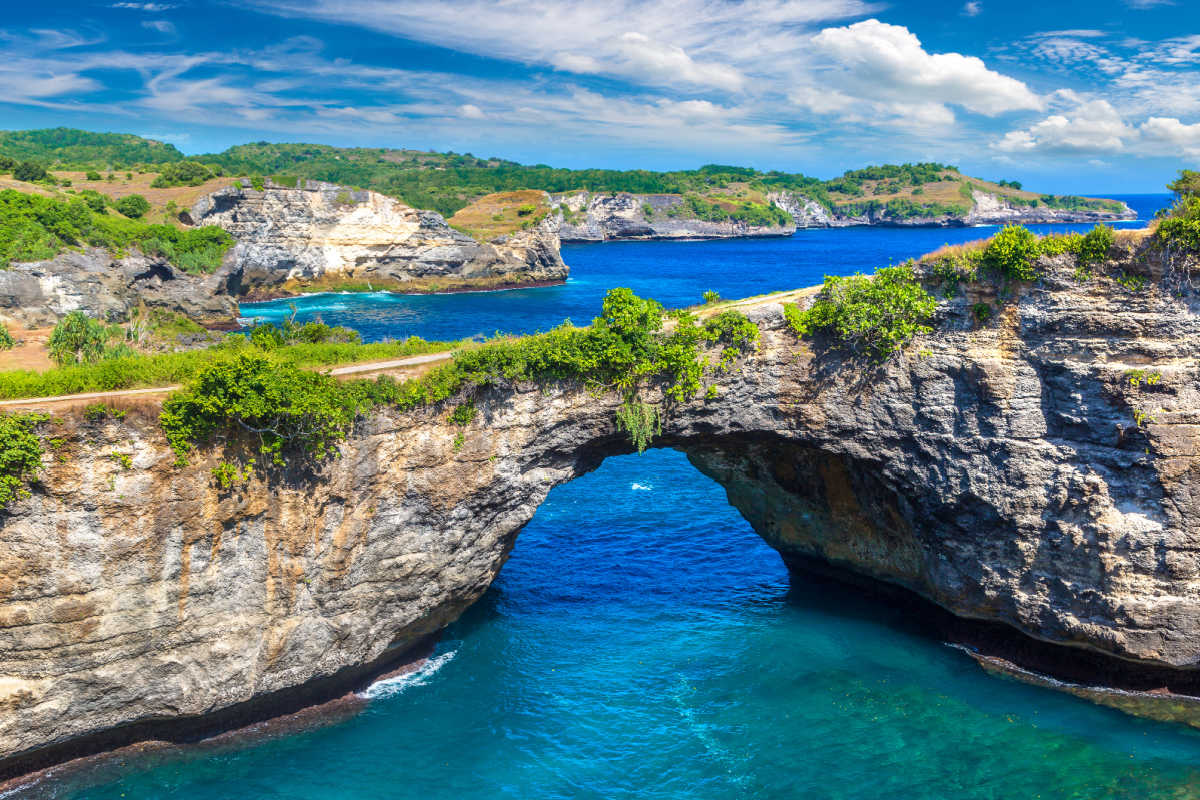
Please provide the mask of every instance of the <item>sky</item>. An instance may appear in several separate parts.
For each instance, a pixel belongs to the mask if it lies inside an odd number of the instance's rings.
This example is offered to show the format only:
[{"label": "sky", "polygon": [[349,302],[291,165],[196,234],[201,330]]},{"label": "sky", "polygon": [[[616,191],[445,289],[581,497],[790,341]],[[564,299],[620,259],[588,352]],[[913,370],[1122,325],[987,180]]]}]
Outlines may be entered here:
[{"label": "sky", "polygon": [[759,0],[597,0],[447,0],[200,0],[7,2],[0,39],[0,128],[69,127],[133,133],[170,142],[191,155],[258,140],[457,151],[567,167],[674,169],[719,162],[829,177],[866,164],[924,160],[953,164],[980,178],[1020,180],[1029,188],[1062,193],[1155,193],[1182,167],[1200,167],[1200,2],[1196,0]]}]

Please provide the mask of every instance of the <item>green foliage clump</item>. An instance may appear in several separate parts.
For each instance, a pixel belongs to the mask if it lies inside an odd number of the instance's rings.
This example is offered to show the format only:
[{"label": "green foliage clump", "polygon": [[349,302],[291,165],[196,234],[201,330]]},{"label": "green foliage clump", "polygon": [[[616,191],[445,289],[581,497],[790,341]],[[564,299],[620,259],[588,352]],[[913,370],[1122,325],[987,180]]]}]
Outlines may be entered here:
[{"label": "green foliage clump", "polygon": [[120,198],[116,201],[115,206],[116,210],[123,215],[131,219],[139,219],[145,215],[151,208],[149,201],[143,196],[139,194],[132,194]]},{"label": "green foliage clump", "polygon": [[360,408],[353,393],[342,391],[337,380],[325,375],[300,369],[267,353],[250,350],[209,364],[202,368],[188,387],[166,398],[160,418],[162,428],[179,461],[184,462],[194,446],[208,442],[232,429],[257,437],[261,452],[278,465],[286,464],[285,455],[292,453],[319,460],[333,453],[337,444],[345,435]]},{"label": "green foliage clump", "polygon": [[707,290],[702,294],[703,301],[706,305],[715,303],[721,300],[719,293],[713,290]]},{"label": "green foliage clump", "polygon": [[20,163],[14,168],[12,173],[15,180],[27,182],[45,181],[51,177],[43,166],[33,161],[25,161]]},{"label": "green foliage clump", "polygon": [[226,461],[221,461],[216,467],[212,468],[211,473],[221,489],[231,489],[235,484],[247,482],[251,477],[257,460],[251,457],[242,468]]},{"label": "green foliage clump", "polygon": [[453,424],[462,427],[470,424],[476,418],[477,410],[472,400],[459,404],[454,408],[449,417],[449,421]]},{"label": "green foliage clump", "polygon": [[637,400],[632,396],[627,396],[616,412],[616,422],[618,429],[626,432],[631,442],[639,454],[645,451],[655,436],[661,435],[662,423],[658,410],[653,406]]},{"label": "green foliage clump", "polygon": [[1200,252],[1200,195],[1186,195],[1172,210],[1168,216],[1160,222],[1156,235],[1162,243],[1190,252]]},{"label": "green foliage clump", "polygon": [[1167,188],[1179,198],[1184,198],[1200,195],[1200,171],[1196,171],[1188,169],[1183,169],[1176,180],[1168,184]]},{"label": "green foliage clump", "polygon": [[84,418],[89,422],[95,423],[108,419],[121,420],[128,414],[125,410],[116,408],[102,402],[87,405],[84,410]]},{"label": "green foliage clump", "polygon": [[12,349],[15,345],[15,341],[12,336],[6,325],[0,324],[0,350],[7,350]]},{"label": "green foliage clump", "polygon": [[252,343],[265,349],[270,349],[297,344],[321,344],[325,343],[354,344],[361,343],[361,336],[358,331],[342,326],[332,326],[316,321],[297,323],[292,318],[277,326],[272,323],[257,324],[250,329],[248,336]]},{"label": "green foliage clump", "polygon": [[993,316],[993,309],[990,304],[983,302],[977,302],[971,308],[972,314],[976,321],[982,324],[988,320]]},{"label": "green foliage clump", "polygon": [[172,145],[128,134],[102,133],[60,127],[51,129],[0,131],[0,151],[20,159],[28,159],[82,166],[117,166],[139,163],[154,164],[182,160],[184,155]]},{"label": "green foliage clump", "polygon": [[217,175],[208,166],[198,161],[184,160],[163,165],[158,175],[151,183],[151,188],[165,188],[179,186],[198,186]]},{"label": "green foliage clump", "polygon": [[818,331],[829,333],[838,345],[856,354],[863,354],[876,361],[883,361],[918,334],[931,332],[926,322],[933,314],[937,303],[916,280],[912,264],[908,264],[880,269],[873,277],[858,273],[849,277],[826,276],[823,287],[812,306],[802,311],[792,306],[787,313],[788,323],[799,336],[809,336]]},{"label": "green foliage clump", "polygon": [[108,329],[102,323],[87,316],[82,311],[72,311],[57,323],[52,331],[47,344],[50,358],[61,367],[70,364],[90,364],[100,360],[104,355],[105,346],[109,337]]},{"label": "green foliage clump", "polygon": [[1012,225],[1005,227],[990,240],[983,252],[983,264],[996,270],[1010,280],[1023,281],[1035,280],[1038,276],[1035,261],[1041,253],[1038,237],[1026,228]]},{"label": "green foliage clump", "polygon": [[183,230],[167,225],[152,225],[103,213],[103,203],[98,210],[90,195],[65,201],[9,190],[0,191],[0,268],[10,263],[50,259],[66,248],[87,245],[105,248],[115,256],[124,255],[128,248],[136,246],[149,255],[161,256],[185,271],[195,273],[211,272],[219,266],[234,238],[215,225]]},{"label": "green foliage clump", "polygon": [[89,181],[101,181],[102,177],[100,173],[93,170],[88,170],[85,175],[85,179]]},{"label": "green foliage clump", "polygon": [[1094,266],[1104,262],[1107,258],[1115,240],[1114,231],[1109,225],[1097,225],[1086,234],[1079,238],[1075,250],[1080,268],[1088,270]]},{"label": "green foliage clump", "polygon": [[40,467],[43,450],[40,440],[34,431],[37,425],[46,419],[44,415],[24,414],[13,415],[3,414],[0,418],[0,510],[6,510],[14,501],[30,496],[26,485]]}]

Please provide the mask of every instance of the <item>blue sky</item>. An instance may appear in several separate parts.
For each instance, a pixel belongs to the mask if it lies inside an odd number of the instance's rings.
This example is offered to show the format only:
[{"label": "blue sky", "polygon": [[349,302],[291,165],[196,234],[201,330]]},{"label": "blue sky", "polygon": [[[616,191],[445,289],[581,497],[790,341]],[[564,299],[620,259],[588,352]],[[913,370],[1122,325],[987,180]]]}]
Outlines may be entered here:
[{"label": "blue sky", "polygon": [[7,3],[0,38],[0,128],[72,126],[130,132],[166,140],[193,154],[260,139],[447,150],[564,166],[683,168],[714,161],[828,176],[869,163],[938,159],[983,177],[1017,179],[1045,192],[1156,192],[1179,168],[1200,166],[1200,4],[1193,0],[933,0],[882,2],[863,0],[706,0],[569,2],[565,0],[423,0],[155,0],[144,2],[58,0],[54,3]]}]

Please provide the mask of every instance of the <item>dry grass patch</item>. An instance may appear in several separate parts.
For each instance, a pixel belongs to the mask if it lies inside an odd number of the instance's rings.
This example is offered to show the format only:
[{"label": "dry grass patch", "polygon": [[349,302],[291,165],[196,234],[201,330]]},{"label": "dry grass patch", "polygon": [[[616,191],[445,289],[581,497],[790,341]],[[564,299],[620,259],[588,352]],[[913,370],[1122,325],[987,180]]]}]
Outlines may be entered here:
[{"label": "dry grass patch", "polygon": [[523,190],[490,194],[476,200],[447,220],[452,227],[480,241],[489,241],[539,223],[550,211],[549,194],[539,190]]}]

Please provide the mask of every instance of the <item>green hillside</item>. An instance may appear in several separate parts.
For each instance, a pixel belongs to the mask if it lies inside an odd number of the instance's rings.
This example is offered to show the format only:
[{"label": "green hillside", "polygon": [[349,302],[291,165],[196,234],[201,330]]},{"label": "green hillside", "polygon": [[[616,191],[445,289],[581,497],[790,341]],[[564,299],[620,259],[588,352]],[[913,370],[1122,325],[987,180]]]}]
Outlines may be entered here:
[{"label": "green hillside", "polygon": [[[118,165],[161,174],[155,186],[195,185],[219,174],[312,179],[370,189],[391,195],[416,208],[431,209],[449,217],[488,194],[529,190],[557,193],[576,191],[682,195],[691,214],[704,219],[744,218],[757,224],[775,224],[777,215],[765,195],[782,189],[800,193],[832,210],[854,215],[885,208],[892,217],[965,215],[973,205],[972,188],[1000,195],[1019,204],[1060,208],[1109,208],[1112,201],[1027,193],[1017,181],[987,181],[964,175],[954,166],[936,163],[884,165],[849,171],[835,179],[823,180],[801,174],[713,164],[691,170],[665,171],[556,168],[464,154],[381,148],[342,148],[318,144],[258,142],[232,147],[222,152],[186,158],[173,146],[129,135],[96,133],[60,128],[37,131],[0,132],[0,155],[19,161],[35,160],[48,168],[105,169]],[[165,175],[162,164],[180,162]]]},{"label": "green hillside", "polygon": [[47,167],[76,167],[121,168],[144,163],[157,164],[182,160],[185,156],[172,145],[129,134],[99,133],[66,128],[19,131],[0,131],[0,154],[21,161],[36,161]]}]

